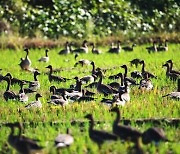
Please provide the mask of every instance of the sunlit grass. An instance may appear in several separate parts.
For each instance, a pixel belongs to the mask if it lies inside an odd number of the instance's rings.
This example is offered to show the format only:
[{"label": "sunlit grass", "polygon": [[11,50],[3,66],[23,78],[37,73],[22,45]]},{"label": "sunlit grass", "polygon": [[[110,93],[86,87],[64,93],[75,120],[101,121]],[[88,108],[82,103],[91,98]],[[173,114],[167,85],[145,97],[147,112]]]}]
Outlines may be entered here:
[{"label": "sunlit grass", "polygon": [[[47,73],[48,71],[45,67],[50,64],[55,68],[63,68],[63,71],[54,74],[73,79],[75,76],[82,77],[89,74],[92,68],[91,66],[79,67],[73,68],[75,62],[74,55],[72,54],[66,56],[57,54],[60,49],[53,49],[49,51],[50,62],[46,63],[39,63],[37,60],[42,56],[44,56],[44,49],[29,50],[31,51],[29,56],[32,62],[32,67],[38,68],[41,74],[38,78],[41,84],[41,88],[37,91],[43,95],[41,99],[43,105],[43,109],[36,109],[28,110],[24,108],[25,104],[17,101],[11,101],[5,102],[3,98],[3,94],[6,88],[7,84],[4,80],[0,84],[0,122],[14,122],[16,121],[25,122],[24,133],[27,137],[37,138],[41,141],[40,144],[45,147],[43,153],[56,153],[53,141],[58,133],[65,133],[67,127],[70,127],[73,135],[75,139],[75,143],[68,149],[63,149],[62,153],[125,153],[132,144],[130,143],[113,142],[104,144],[102,149],[98,152],[98,147],[92,142],[88,136],[88,122],[85,122],[84,127],[81,128],[78,124],[71,126],[71,121],[75,120],[84,121],[84,115],[91,112],[96,120],[104,121],[105,123],[96,125],[95,128],[110,131],[112,130],[112,122],[116,116],[109,112],[109,107],[100,103],[100,101],[103,96],[98,94],[95,97],[99,98],[94,102],[76,103],[70,104],[63,108],[55,106],[48,105],[47,101],[50,95],[49,88],[52,84],[58,87],[68,87],[76,82],[72,79],[66,83],[49,83]],[[134,52],[130,53],[110,54],[106,53],[109,47],[101,47],[102,53],[101,55],[85,54],[79,55],[78,59],[83,59],[93,60],[97,67],[106,68],[111,68],[117,65],[117,68],[106,72],[105,75],[106,76],[125,71],[118,66],[124,64],[128,64],[128,72],[135,70],[141,71],[141,67],[130,67],[129,61],[135,58],[140,58],[145,60],[146,64],[146,70],[150,71],[157,75],[158,79],[152,79],[155,88],[149,92],[143,92],[137,89],[139,87],[131,87],[131,101],[127,103],[125,107],[120,107],[122,115],[125,119],[156,118],[180,118],[180,105],[178,101],[171,100],[166,98],[162,98],[163,95],[173,91],[177,90],[177,83],[171,81],[165,77],[165,69],[161,66],[166,60],[171,59],[174,61],[174,68],[180,71],[180,65],[179,61],[180,53],[180,45],[170,44],[168,52],[162,53],[148,54],[145,49],[146,45],[136,47]],[[7,72],[11,72],[14,77],[27,80],[33,80],[33,74],[21,70],[18,64],[20,62],[20,58],[25,56],[25,52],[19,50],[15,51],[11,50],[1,50],[0,62],[0,68],[4,69],[1,72],[4,76]],[[171,140],[178,142],[180,141],[180,132],[178,128],[162,124],[160,127],[164,128],[168,138]],[[158,146],[158,152],[161,153],[168,153],[170,150],[173,153],[178,153],[178,149],[179,143],[163,143]],[[7,142],[7,138],[10,131],[11,130],[1,126],[0,131],[0,150],[3,151]],[[148,124],[138,125],[134,123],[132,126],[142,131],[143,131],[153,125],[149,123]],[[156,146],[153,145],[143,146],[144,150],[154,154],[157,150]],[[11,87],[13,91],[18,92],[20,86],[16,85]],[[29,94],[29,101],[35,100],[34,94]],[[111,80],[104,78],[103,82],[108,84]],[[55,124],[51,126],[48,122],[59,122],[59,124]],[[38,124],[36,125],[28,125],[28,122],[33,122]],[[12,151],[9,145],[6,151]],[[91,90],[96,92],[96,88]]]}]

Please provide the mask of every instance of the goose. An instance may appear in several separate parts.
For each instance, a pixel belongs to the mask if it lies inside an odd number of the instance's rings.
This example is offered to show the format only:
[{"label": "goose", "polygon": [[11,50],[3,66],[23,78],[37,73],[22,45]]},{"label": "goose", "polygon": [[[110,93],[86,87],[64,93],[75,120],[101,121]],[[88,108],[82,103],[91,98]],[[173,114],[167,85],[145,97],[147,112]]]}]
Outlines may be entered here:
[{"label": "goose", "polygon": [[126,46],[121,48],[125,51],[133,51],[133,50],[136,45],[137,44],[132,44],[132,46]]},{"label": "goose", "polygon": [[92,65],[92,69],[91,74],[97,76],[98,78],[98,72],[95,68],[95,62],[93,61],[92,60],[90,64]]},{"label": "goose", "polygon": [[58,54],[62,55],[63,54],[67,55],[68,54],[70,53],[70,43],[67,41],[65,44],[65,49],[62,49]]},{"label": "goose", "polygon": [[96,49],[94,43],[90,44],[92,45],[92,53],[95,54],[101,54],[102,52],[100,50]]},{"label": "goose", "polygon": [[134,70],[136,71],[131,72],[131,77],[134,78],[140,79],[138,78],[142,79],[143,77],[141,72]]},{"label": "goose", "polygon": [[131,66],[134,65],[136,66],[137,69],[138,63],[139,65],[142,60],[138,58],[136,58],[130,61]]},{"label": "goose", "polygon": [[78,61],[74,64],[74,67],[78,66],[76,65],[81,65],[82,67],[85,66],[92,64],[90,63],[92,62],[86,59],[82,59]]},{"label": "goose", "polygon": [[24,107],[28,109],[33,108],[41,108],[42,107],[41,100],[40,102],[39,98],[42,97],[38,92],[35,96],[35,98],[36,100],[31,102],[27,105]]},{"label": "goose", "polygon": [[158,48],[157,46],[157,51],[168,51],[168,40],[165,40],[165,42],[164,46],[160,45],[159,46]]},{"label": "goose", "polygon": [[[115,80],[116,78],[120,78],[121,82],[121,83],[116,82],[112,82],[107,85],[109,85],[113,88],[119,89],[119,87],[124,85],[124,83],[123,74],[121,73],[119,73],[113,76],[115,76]],[[107,77],[109,78],[112,76]]]},{"label": "goose", "polygon": [[28,95],[26,95],[26,93],[24,91],[23,86],[27,83],[21,83],[19,93],[17,96],[19,101],[22,102],[28,102]]},{"label": "goose", "polygon": [[63,106],[68,104],[68,101],[65,95],[65,90],[62,94],[62,97],[56,98],[52,97],[54,98],[51,97],[50,101],[46,102],[54,105],[59,105]]},{"label": "goose", "polygon": [[11,73],[8,73],[4,76],[5,78],[8,77],[11,79],[11,85],[17,84],[21,85],[23,83],[28,81],[18,79],[13,77]]},{"label": "goose", "polygon": [[100,78],[97,84],[97,91],[100,93],[104,94],[106,96],[110,94],[114,94],[113,93],[112,87],[108,86],[109,85],[102,84],[102,72],[100,71],[99,70]]},{"label": "goose", "polygon": [[140,138],[142,134],[141,132],[129,126],[122,125],[118,124],[120,120],[121,116],[120,118],[120,111],[118,107],[117,106],[113,107],[111,110],[110,108],[110,112],[115,112],[116,114],[116,119],[114,120],[113,127],[113,133],[115,134],[123,140],[128,140],[133,141],[133,142],[137,140],[137,138]]},{"label": "goose", "polygon": [[78,102],[93,101],[96,99],[93,97],[92,97],[85,95],[85,92],[82,88],[82,96],[77,99]]},{"label": "goose", "polygon": [[109,140],[115,141],[117,140],[117,136],[113,134],[100,130],[95,130],[94,127],[94,120],[92,114],[88,114],[84,117],[87,118],[89,121],[89,136],[91,139],[93,141],[98,144],[98,147],[101,148],[101,145],[106,141],[111,141]]},{"label": "goose", "polygon": [[59,82],[67,82],[65,81],[70,80],[68,79],[63,77],[52,75],[53,70],[52,65],[49,65],[45,68],[48,68],[50,71],[48,77],[50,82],[54,81]]},{"label": "goose", "polygon": [[142,63],[142,68],[141,73],[144,78],[148,75],[149,78],[156,78],[158,77],[153,74],[147,71],[145,71],[145,63],[143,59],[140,63],[141,65]]},{"label": "goose", "polygon": [[128,65],[121,65],[120,67],[124,69],[125,71],[123,76],[125,77],[123,78],[127,80],[125,81],[130,81],[128,82],[134,85],[136,85],[136,81],[133,79],[129,77],[127,77],[127,71],[128,73],[127,66]]},{"label": "goose", "polygon": [[164,130],[162,128],[152,127],[150,128],[147,129],[147,130],[143,132],[142,136],[142,140],[143,144],[148,144],[152,142],[159,143],[157,142],[164,141],[170,141],[166,138]]},{"label": "goose", "polygon": [[124,106],[126,102],[124,99],[122,99],[121,95],[124,93],[120,92],[119,93],[118,95],[114,95],[113,98],[114,99],[109,99],[103,98],[101,101],[102,103],[107,105],[111,107],[114,105],[120,106],[118,105],[123,106]]},{"label": "goose", "polygon": [[30,49],[26,48],[24,50],[26,53],[26,57],[25,58],[21,58],[21,61],[19,65],[20,65],[21,69],[28,70],[29,69],[31,65],[31,61],[28,56],[29,54],[29,50]]},{"label": "goose", "polygon": [[[42,150],[43,147],[38,145],[36,141],[38,140],[31,139],[27,137],[23,136],[22,136],[21,132],[22,134],[22,125],[20,123],[16,122],[17,123],[9,123],[5,124],[5,126],[11,128],[11,131],[8,137],[8,143],[15,149],[16,149],[17,152],[21,154],[31,154],[33,152],[37,151]],[[19,130],[18,135],[14,135],[15,129],[16,126]]]},{"label": "goose", "polygon": [[146,49],[148,52],[149,53],[153,52],[157,52],[157,48],[156,41],[153,41],[153,46],[147,47],[146,48]]},{"label": "goose", "polygon": [[70,92],[65,91],[65,94],[71,99],[69,100],[75,101],[79,99],[79,98],[83,96],[82,89],[82,83],[79,79],[75,77],[76,79],[77,84],[76,82],[77,86],[77,90]]},{"label": "goose", "polygon": [[113,79],[112,80],[121,78],[122,74],[123,73],[117,73],[119,74],[111,75],[107,78],[109,79]]},{"label": "goose", "polygon": [[95,82],[95,81],[97,78],[97,76],[93,74],[94,75],[88,75],[81,78],[80,77],[80,81],[82,81],[82,83],[86,83],[84,84]]},{"label": "goose", "polygon": [[71,92],[72,92],[75,90],[71,88],[67,89],[69,88],[56,88],[56,86],[50,86],[50,92],[54,93],[52,94],[54,95],[58,95],[58,96],[63,94],[64,91]]},{"label": "goose", "polygon": [[57,93],[56,91],[56,87],[55,86],[51,86],[50,89],[50,94],[52,92],[53,95],[51,95],[50,99],[58,99],[62,98],[62,96],[58,94],[63,94],[64,89],[60,92],[62,93]]},{"label": "goose", "polygon": [[153,85],[151,80],[148,78],[148,73],[146,77],[147,78],[142,79],[140,82],[140,84],[139,89],[143,90],[147,90],[148,91],[153,89]]},{"label": "goose", "polygon": [[120,53],[121,49],[120,43],[122,42],[118,41],[117,43],[117,47],[114,47],[110,48],[108,52],[111,53],[118,53],[116,54]]},{"label": "goose", "polygon": [[120,100],[125,102],[125,103],[130,101],[130,93],[129,95],[130,91],[129,86],[128,87],[128,83],[126,80],[124,83],[124,86],[120,86],[118,90],[119,94],[119,96]]},{"label": "goose", "polygon": [[77,53],[88,53],[88,49],[87,42],[88,44],[87,40],[84,40],[82,44],[82,47],[79,48],[72,51],[72,52]]},{"label": "goose", "polygon": [[35,71],[34,74],[34,81],[30,81],[29,84],[29,89],[33,91],[37,91],[40,87],[40,83],[37,78],[38,74],[39,75],[41,74],[37,71]]},{"label": "goose", "polygon": [[163,96],[164,97],[169,97],[173,99],[180,100],[180,79],[178,79],[177,85],[178,89],[177,87],[177,92],[172,92]]},{"label": "goose", "polygon": [[180,71],[177,71],[172,69],[173,67],[173,61],[172,60],[169,60],[165,62],[168,63],[169,63],[170,71],[172,73],[174,73],[180,75]]},{"label": "goose", "polygon": [[54,143],[55,141],[55,143],[56,148],[60,148],[69,147],[72,143],[73,145],[74,140],[73,136],[70,134],[70,130],[68,129],[67,128],[67,133],[65,134],[60,134],[56,137]]},{"label": "goose", "polygon": [[7,86],[6,90],[3,95],[5,100],[8,101],[9,99],[12,100],[16,100],[17,96],[16,93],[10,90],[11,83],[11,79],[8,77],[3,79],[7,81]]},{"label": "goose", "polygon": [[170,80],[176,81],[179,77],[180,75],[173,73],[170,72],[170,68],[168,63],[164,63],[166,64],[162,65],[162,67],[167,67],[166,72],[166,77],[172,79]]},{"label": "goose", "polygon": [[45,52],[45,56],[40,58],[38,61],[41,62],[48,62],[49,60],[49,56],[48,55],[49,49],[46,49]]}]

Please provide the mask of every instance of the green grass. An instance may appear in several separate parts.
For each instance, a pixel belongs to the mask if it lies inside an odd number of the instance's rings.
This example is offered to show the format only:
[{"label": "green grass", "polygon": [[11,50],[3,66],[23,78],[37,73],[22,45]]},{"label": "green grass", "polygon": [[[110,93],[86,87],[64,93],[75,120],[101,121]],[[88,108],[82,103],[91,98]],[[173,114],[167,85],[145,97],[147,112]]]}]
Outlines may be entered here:
[{"label": "green grass", "polygon": [[[125,143],[117,142],[105,143],[100,151],[99,150],[97,145],[91,141],[88,135],[88,122],[83,117],[88,113],[92,113],[95,119],[95,120],[106,121],[95,126],[95,128],[110,131],[112,130],[112,123],[116,115],[111,114],[108,107],[100,103],[100,101],[103,96],[98,94],[96,97],[98,97],[97,101],[93,102],[76,103],[70,104],[63,108],[55,106],[48,105],[47,101],[50,95],[49,90],[50,85],[55,85],[58,87],[68,87],[76,82],[72,79],[66,83],[51,83],[48,81],[48,77],[45,73],[48,71],[45,67],[50,64],[55,68],[64,68],[64,71],[55,74],[63,76],[68,78],[72,78],[76,76],[81,77],[90,74],[92,67],[90,66],[81,67],[79,66],[71,70],[67,70],[75,65],[74,54],[71,54],[66,56],[57,54],[60,49],[53,49],[49,51],[50,62],[46,63],[40,63],[37,61],[44,53],[44,49],[37,49],[35,50],[30,50],[30,54],[29,56],[32,62],[32,67],[38,68],[41,73],[39,80],[41,84],[41,88],[37,91],[42,94],[41,100],[43,105],[43,109],[36,109],[28,110],[24,108],[25,104],[15,101],[16,102],[11,101],[5,102],[3,98],[3,94],[6,88],[6,82],[4,81],[0,83],[0,123],[20,121],[25,123],[23,132],[26,136],[39,139],[41,145],[45,147],[42,153],[56,153],[56,150],[53,146],[53,140],[60,132],[64,134],[69,126],[75,139],[75,143],[68,149],[63,149],[61,153],[127,153],[128,148],[133,146],[132,143]],[[106,53],[109,47],[101,47],[103,54],[99,55],[87,54],[80,55],[78,59],[83,59],[93,60],[97,67],[106,68],[110,68],[114,66],[119,67],[116,69],[107,71],[104,76],[107,76],[124,71],[119,66],[126,63],[129,67],[128,72],[135,70],[141,70],[140,65],[137,69],[134,67],[130,67],[129,61],[135,58],[140,58],[145,60],[146,64],[146,70],[150,71],[157,75],[159,79],[152,79],[154,86],[154,90],[142,93],[137,87],[131,87],[131,101],[127,103],[124,107],[120,107],[122,115],[125,119],[156,118],[180,118],[180,105],[179,101],[175,101],[167,98],[163,98],[161,96],[177,89],[177,83],[173,82],[166,78],[165,73],[165,69],[161,66],[166,60],[171,59],[174,61],[174,67],[176,70],[180,70],[180,65],[179,61],[180,53],[180,44],[169,44],[169,52],[161,53],[148,54],[145,49],[146,45],[136,47],[134,52],[130,53],[121,52],[119,55]],[[24,57],[25,52],[21,51],[5,50],[1,50],[0,62],[0,67],[4,70],[1,72],[4,76],[7,72],[11,72],[13,76],[22,79],[33,80],[33,74],[21,70],[18,64],[21,57]],[[163,123],[157,127],[163,127],[169,139],[175,141],[174,143],[162,143],[157,147],[153,144],[143,146],[144,151],[151,153],[178,153],[179,149],[180,136],[180,132],[179,128]],[[7,147],[7,137],[11,130],[2,126],[0,128],[0,149],[1,153],[14,153],[14,150],[8,145]],[[142,131],[154,125],[151,123],[144,123],[142,126],[132,122],[132,126]],[[71,121],[75,120],[85,121],[84,127],[80,127],[78,123],[71,126]],[[18,92],[20,86],[16,85],[11,87],[13,91]],[[34,100],[34,94],[29,94],[29,101]],[[112,82],[105,78],[102,82],[107,83]],[[55,124],[49,126],[49,122],[58,122]],[[35,122],[32,126],[27,122]],[[96,88],[90,91],[96,91]]]}]

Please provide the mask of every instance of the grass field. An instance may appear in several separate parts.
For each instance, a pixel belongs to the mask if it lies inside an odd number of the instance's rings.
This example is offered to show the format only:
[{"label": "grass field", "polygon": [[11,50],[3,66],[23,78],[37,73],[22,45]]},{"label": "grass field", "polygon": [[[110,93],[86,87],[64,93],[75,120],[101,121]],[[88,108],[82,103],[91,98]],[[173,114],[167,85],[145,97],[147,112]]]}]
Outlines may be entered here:
[{"label": "grass field", "polygon": [[[63,153],[132,153],[127,151],[134,145],[131,143],[123,143],[119,140],[118,142],[105,143],[100,151],[99,150],[97,145],[91,141],[88,135],[88,121],[83,118],[88,113],[92,113],[95,119],[103,122],[96,124],[95,128],[106,130],[110,132],[112,131],[112,122],[114,121],[115,115],[109,112],[109,107],[100,103],[103,95],[97,94],[96,96],[98,99],[94,102],[74,103],[70,103],[63,108],[60,106],[55,106],[47,104],[50,95],[49,88],[52,84],[58,87],[69,87],[70,85],[75,83],[75,80],[71,80],[65,83],[61,83],[49,82],[47,74],[48,70],[44,68],[50,64],[55,68],[63,68],[63,71],[54,74],[69,78],[72,78],[76,76],[81,77],[90,74],[92,67],[88,66],[72,68],[76,62],[73,54],[71,54],[66,56],[57,54],[60,49],[52,49],[49,53],[50,61],[47,63],[39,63],[38,60],[41,56],[44,56],[44,49],[37,49],[35,50],[30,50],[29,56],[32,62],[32,67],[38,68],[41,74],[38,78],[41,84],[41,88],[37,91],[42,94],[41,101],[43,105],[43,109],[34,109],[28,110],[24,108],[25,104],[15,101],[11,101],[5,102],[3,95],[7,85],[5,81],[0,82],[0,123],[20,121],[24,123],[24,134],[29,137],[39,139],[41,145],[45,147],[42,153],[56,153],[56,149],[53,147],[54,143],[54,138],[60,133],[65,133],[68,126],[70,128],[74,137],[75,141],[73,145],[67,149],[61,149],[62,154]],[[131,93],[130,91],[131,100],[124,107],[120,107],[122,115],[125,119],[130,119],[134,120],[144,118],[180,118],[180,102],[162,97],[162,96],[170,92],[177,90],[177,83],[166,78],[165,70],[161,65],[171,58],[174,62],[174,67],[176,70],[180,70],[180,44],[170,44],[168,52],[148,54],[145,48],[149,45],[137,46],[133,52],[123,52],[119,54],[112,54],[106,53],[109,47],[103,47],[99,48],[104,52],[100,55],[93,55],[92,53],[79,55],[78,59],[84,59],[93,60],[97,67],[106,68],[111,68],[117,65],[117,68],[108,71],[104,74],[106,76],[125,71],[118,66],[125,64],[129,65],[128,72],[135,70],[141,71],[141,65],[137,68],[130,66],[129,61],[135,58],[145,59],[146,65],[146,70],[150,71],[157,75],[158,79],[152,79],[155,88],[149,92],[142,92],[135,86],[131,87]],[[157,147],[153,144],[145,145],[142,146],[144,151],[148,153],[178,153],[180,150],[180,125],[178,122],[178,127],[164,123],[156,125],[150,122],[142,124],[132,123],[130,125],[141,131],[143,131],[152,126],[157,126],[163,128],[165,131],[168,139],[175,141],[171,143],[160,143]],[[33,74],[21,70],[18,64],[20,62],[20,58],[26,56],[22,49],[17,51],[11,50],[0,50],[0,68],[4,69],[2,70],[1,74],[5,75],[7,72],[11,72],[14,77],[27,80],[33,80]],[[8,134],[10,133],[10,129],[0,125],[0,153],[16,153],[7,143]],[[20,86],[16,85],[11,87],[13,91],[18,92]],[[78,122],[72,125],[71,124],[72,120],[83,121],[83,125]],[[34,94],[29,94],[29,101],[34,100]],[[102,82],[107,83],[112,81],[105,78]],[[90,90],[96,92],[96,89]]]}]

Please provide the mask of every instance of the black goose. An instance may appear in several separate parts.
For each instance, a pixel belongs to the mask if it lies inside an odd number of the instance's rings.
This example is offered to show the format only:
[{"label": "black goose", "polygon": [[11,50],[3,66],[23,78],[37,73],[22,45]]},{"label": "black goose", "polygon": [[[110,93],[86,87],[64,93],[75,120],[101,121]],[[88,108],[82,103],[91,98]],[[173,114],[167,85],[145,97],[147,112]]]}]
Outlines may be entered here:
[{"label": "black goose", "polygon": [[72,144],[73,144],[74,140],[73,136],[70,134],[70,130],[68,129],[67,128],[67,133],[65,134],[60,134],[56,137],[54,143],[55,141],[55,145],[57,148],[61,148],[68,147]]},{"label": "black goose", "polygon": [[102,84],[102,76],[103,76],[101,71],[99,71],[100,77],[100,78],[97,85],[97,91],[100,93],[102,93],[106,96],[110,94],[114,94],[113,93],[112,87],[108,86],[109,85]]},{"label": "black goose", "polygon": [[16,100],[17,96],[14,92],[10,90],[11,82],[11,80],[8,76],[7,78],[3,79],[7,81],[7,86],[6,90],[3,95],[5,100],[8,101],[9,99],[12,100]]},{"label": "black goose", "polygon": [[117,47],[114,47],[110,48],[108,52],[111,53],[118,53],[116,54],[120,53],[121,49],[120,43],[122,42],[118,41],[117,43]]},{"label": "black goose", "polygon": [[130,61],[131,66],[134,65],[136,66],[137,69],[138,63],[139,65],[142,60],[137,58],[136,58]]},{"label": "black goose", "polygon": [[102,52],[100,50],[96,49],[94,43],[91,43],[92,47],[92,53],[95,54],[101,54]]},{"label": "black goose", "polygon": [[141,73],[144,78],[146,78],[147,74],[149,78],[156,78],[158,77],[153,74],[147,71],[145,71],[145,63],[143,59],[140,63],[141,65],[142,63],[142,68]]},{"label": "black goose", "polygon": [[88,53],[88,49],[87,42],[88,44],[87,40],[84,40],[82,44],[82,47],[79,48],[72,51],[74,53]]},{"label": "black goose", "polygon": [[112,80],[121,78],[122,73],[117,73],[119,74],[111,75],[107,78],[109,79],[113,79]]},{"label": "black goose", "polygon": [[20,65],[21,69],[28,70],[29,69],[31,65],[31,61],[28,56],[29,54],[29,49],[27,48],[23,50],[26,52],[26,57],[25,58],[21,58],[21,61],[19,65]]},{"label": "black goose", "polygon": [[166,77],[170,78],[171,80],[176,81],[179,77],[179,75],[174,73],[172,73],[170,72],[170,68],[168,63],[165,64],[161,66],[163,67],[167,67],[166,73]]},{"label": "black goose", "polygon": [[121,117],[120,116],[120,111],[118,107],[115,107],[113,108],[109,111],[117,113],[116,114],[116,118],[113,124],[113,133],[120,137],[120,139],[125,140],[136,141],[137,139],[137,138],[141,137],[142,133],[135,129],[130,127],[131,126],[119,125],[118,124],[119,122]]},{"label": "black goose", "polygon": [[[8,143],[14,148],[15,148],[18,153],[23,154],[31,154],[33,152],[37,151],[42,150],[43,147],[39,146],[36,141],[38,140],[31,139],[27,137],[23,136],[22,136],[21,132],[22,134],[22,125],[20,123],[16,122],[17,123],[9,123],[5,124],[5,126],[11,128],[11,132],[8,137]],[[18,135],[16,135],[14,134],[15,130],[15,126],[16,127],[20,130],[19,131]]]},{"label": "black goose", "polygon": [[180,79],[178,79],[177,86],[178,87],[176,92],[172,92],[163,96],[164,97],[169,97],[173,99],[180,100]]},{"label": "black goose", "polygon": [[45,68],[49,68],[50,71],[48,77],[49,77],[49,81],[52,82],[52,81],[61,82],[67,82],[65,81],[70,80],[68,79],[63,77],[52,75],[53,70],[52,65],[50,65]]},{"label": "black goose", "polygon": [[165,42],[164,46],[160,45],[157,47],[157,51],[168,51],[168,40],[165,40]]},{"label": "black goose", "polygon": [[41,62],[48,62],[49,60],[49,56],[48,55],[49,49],[46,49],[45,52],[45,56],[40,58],[38,61]]},{"label": "black goose", "polygon": [[5,78],[8,77],[11,79],[11,85],[17,84],[21,85],[23,83],[28,81],[18,79],[13,77],[11,73],[8,73],[4,76]]},{"label": "black goose", "polygon": [[166,138],[164,130],[161,128],[153,127],[151,128],[150,128],[143,132],[142,136],[142,140],[144,144],[148,144],[152,142],[156,142],[157,143],[161,141],[170,141]]},{"label": "black goose", "polygon": [[153,41],[153,46],[147,47],[146,48],[146,49],[148,52],[149,53],[153,52],[157,52],[157,48],[156,41]]},{"label": "black goose", "polygon": [[58,54],[62,55],[63,54],[69,54],[70,52],[70,43],[67,41],[65,44],[65,49],[62,49]]},{"label": "black goose", "polygon": [[91,139],[93,141],[98,144],[99,148],[101,147],[101,146],[105,141],[114,140],[116,141],[117,140],[117,136],[116,136],[113,134],[103,131],[99,130],[95,130],[94,127],[94,120],[92,114],[88,114],[84,117],[87,118],[89,121],[89,126],[90,124],[89,129],[89,136]]},{"label": "black goose", "polygon": [[180,75],[180,71],[173,70],[173,61],[172,60],[169,60],[165,62],[168,63],[169,63],[170,71],[172,73],[174,73]]},{"label": "black goose", "polygon": [[125,51],[133,51],[133,50],[136,45],[137,44],[132,44],[132,46],[126,46],[121,48]]}]

